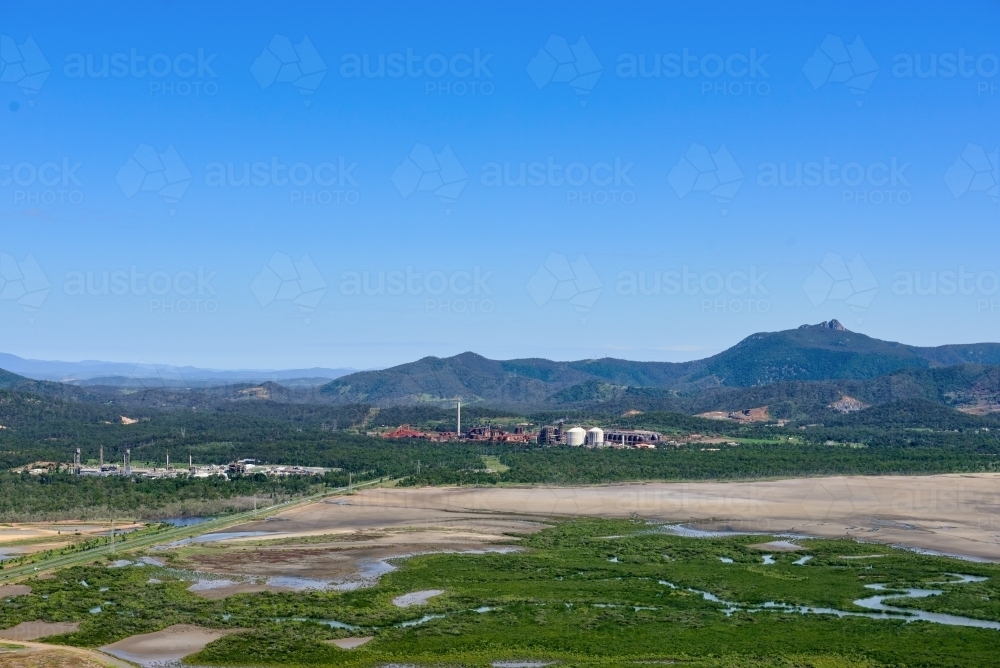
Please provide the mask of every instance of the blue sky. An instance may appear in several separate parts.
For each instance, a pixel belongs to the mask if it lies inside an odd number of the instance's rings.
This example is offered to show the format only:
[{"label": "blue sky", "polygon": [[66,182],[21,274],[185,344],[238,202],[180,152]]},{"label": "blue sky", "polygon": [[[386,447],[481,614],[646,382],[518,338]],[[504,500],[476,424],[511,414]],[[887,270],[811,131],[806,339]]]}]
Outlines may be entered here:
[{"label": "blue sky", "polygon": [[763,9],[732,3],[707,9],[644,2],[624,8],[594,3],[514,3],[476,8],[463,3],[358,5],[245,3],[238,9],[190,2],[108,5],[105,10],[38,2],[0,4],[4,72],[0,76],[0,275],[0,349],[27,357],[191,364],[220,368],[324,366],[372,367],[471,350],[496,358],[535,356],[564,359],[610,356],[672,362],[711,355],[750,334],[834,318],[869,335],[921,345],[996,340],[1000,328],[997,179],[1000,13],[994,3],[967,4],[961,12],[929,3],[784,3]]}]

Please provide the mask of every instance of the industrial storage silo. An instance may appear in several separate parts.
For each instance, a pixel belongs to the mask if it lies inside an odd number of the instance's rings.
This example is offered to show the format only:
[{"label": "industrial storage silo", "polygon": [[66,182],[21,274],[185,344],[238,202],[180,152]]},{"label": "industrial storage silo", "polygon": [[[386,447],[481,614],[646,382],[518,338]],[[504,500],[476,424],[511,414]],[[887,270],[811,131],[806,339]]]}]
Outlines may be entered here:
[{"label": "industrial storage silo", "polygon": [[583,446],[586,437],[586,433],[581,427],[575,427],[565,431],[567,445],[576,446]]},{"label": "industrial storage silo", "polygon": [[598,427],[593,427],[587,431],[586,438],[586,445],[594,447],[601,446],[604,444],[604,433],[602,429]]}]

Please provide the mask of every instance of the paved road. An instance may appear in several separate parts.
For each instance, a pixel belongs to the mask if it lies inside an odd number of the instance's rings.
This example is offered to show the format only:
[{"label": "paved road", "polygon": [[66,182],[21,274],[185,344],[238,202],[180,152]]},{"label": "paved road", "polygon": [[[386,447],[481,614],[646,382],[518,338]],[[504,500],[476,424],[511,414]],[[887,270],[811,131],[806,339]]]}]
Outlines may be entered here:
[{"label": "paved road", "polygon": [[[314,502],[329,496],[340,494],[382,482],[382,480],[373,480],[304,497],[258,510],[234,514],[192,526],[178,527],[153,534],[129,539],[116,545],[116,555],[156,546],[191,537],[214,532],[253,520],[258,520],[296,506]],[[39,561],[0,571],[0,583],[7,584],[44,572],[89,562],[110,555],[109,545],[100,546],[64,555],[55,555]]]}]

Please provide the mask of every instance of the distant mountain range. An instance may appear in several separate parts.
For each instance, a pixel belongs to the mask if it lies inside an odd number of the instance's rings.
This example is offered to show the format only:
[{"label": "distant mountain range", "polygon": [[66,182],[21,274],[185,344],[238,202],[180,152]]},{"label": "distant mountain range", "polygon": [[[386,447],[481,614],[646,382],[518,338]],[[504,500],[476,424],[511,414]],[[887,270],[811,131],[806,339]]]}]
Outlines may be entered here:
[{"label": "distant mountain range", "polygon": [[822,421],[828,424],[846,414],[879,414],[864,408],[905,404],[910,415],[934,406],[975,415],[1000,412],[1000,343],[919,347],[876,339],[846,330],[836,320],[779,332],[754,334],[715,356],[684,363],[638,362],[610,358],[562,362],[540,359],[492,360],[470,352],[447,358],[430,357],[378,371],[315,368],[278,371],[218,371],[185,367],[129,365],[100,362],[41,362],[0,354],[0,389],[69,401],[140,408],[171,409],[229,408],[263,414],[351,407],[363,417],[372,408],[452,409],[459,399],[465,406],[531,412],[582,410],[621,415],[633,411],[671,411],[720,419]]},{"label": "distant mountain range", "polygon": [[26,359],[10,354],[0,353],[0,368],[31,379],[53,381],[89,386],[97,385],[134,388],[157,387],[170,387],[174,388],[199,387],[232,383],[258,383],[270,381],[302,386],[319,385],[357,370],[351,369],[317,368],[277,370],[215,370],[196,367],[133,363],[122,363],[88,360],[77,362],[49,361]]},{"label": "distant mountain range", "polygon": [[684,363],[638,362],[610,358],[564,362],[541,359],[491,360],[470,352],[447,358],[427,357],[411,363],[376,371],[358,372],[340,377],[319,388],[319,395],[340,404],[363,403],[379,405],[478,403],[504,407],[585,406],[597,404],[635,404],[687,412],[743,408],[784,402],[831,403],[852,392],[867,397],[858,401],[868,403],[917,397],[987,410],[1000,396],[1000,376],[992,366],[1000,364],[1000,343],[919,347],[884,341],[849,331],[835,320],[784,331],[754,334],[716,356]]}]

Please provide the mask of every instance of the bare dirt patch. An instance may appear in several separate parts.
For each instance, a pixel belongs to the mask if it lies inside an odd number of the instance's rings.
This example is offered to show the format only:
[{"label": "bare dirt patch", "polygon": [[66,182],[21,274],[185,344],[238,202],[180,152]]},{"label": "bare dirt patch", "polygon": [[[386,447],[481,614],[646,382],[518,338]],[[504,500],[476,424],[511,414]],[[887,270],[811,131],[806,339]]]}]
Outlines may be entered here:
[{"label": "bare dirt patch", "polygon": [[[40,539],[51,539],[56,542],[48,544],[44,549],[48,549],[53,545],[63,545],[76,539],[84,539],[109,531],[110,526],[108,522],[82,522],[60,521],[58,522],[16,523],[0,525],[0,544],[20,543],[27,541],[36,541]],[[129,531],[144,527],[142,523],[122,523],[116,522],[115,531]]]},{"label": "bare dirt patch", "polygon": [[353,637],[330,640],[326,641],[328,643],[344,649],[352,649],[361,646],[374,639],[373,635],[365,637]]},{"label": "bare dirt patch", "polygon": [[434,590],[425,590],[408,593],[394,598],[392,602],[394,606],[402,608],[425,604],[429,599],[444,593],[444,590],[436,589]]},{"label": "bare dirt patch", "polygon": [[772,541],[770,542],[751,545],[748,547],[764,551],[787,552],[792,552],[805,550],[808,548],[786,541]]},{"label": "bare dirt patch", "polygon": [[233,630],[210,629],[191,625],[175,625],[157,632],[132,636],[112,644],[101,647],[102,651],[122,659],[145,666],[159,665],[179,661],[184,657],[197,652],[213,641],[237,631]]},{"label": "bare dirt patch", "polygon": [[16,585],[10,584],[8,585],[0,585],[0,599],[5,598],[30,594],[31,592],[31,587],[26,585]]},{"label": "bare dirt patch", "polygon": [[49,636],[66,634],[76,632],[79,628],[79,622],[49,622],[36,621],[32,622],[23,622],[11,628],[0,630],[0,640],[29,641]]},{"label": "bare dirt patch", "polygon": [[108,664],[97,660],[89,656],[63,649],[49,649],[37,651],[29,648],[24,650],[0,653],[0,668],[105,668]]}]

